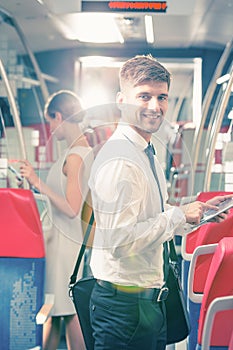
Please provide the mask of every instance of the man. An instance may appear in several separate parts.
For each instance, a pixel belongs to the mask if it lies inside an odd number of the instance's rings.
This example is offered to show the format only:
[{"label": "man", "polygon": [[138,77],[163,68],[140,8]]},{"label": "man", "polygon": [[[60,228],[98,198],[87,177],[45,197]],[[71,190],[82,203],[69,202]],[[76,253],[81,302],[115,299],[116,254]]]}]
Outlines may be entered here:
[{"label": "man", "polygon": [[[156,156],[152,157],[155,162],[151,164],[146,152],[152,134],[158,130],[165,116],[168,106],[168,94],[170,83],[170,73],[155,59],[151,55],[145,56],[141,55],[130,59],[124,63],[120,71],[120,91],[117,95],[118,106],[121,111],[121,121],[112,136],[99,151],[93,166],[89,183],[91,189],[96,225],[95,237],[91,260],[91,269],[97,281],[92,294],[90,307],[92,327],[94,331],[95,345],[95,350],[100,350],[110,349],[115,350],[126,349],[139,350],[166,349],[166,315],[164,302],[166,295],[163,288],[165,284],[163,255],[165,242],[171,240],[175,233],[184,234],[184,227],[186,223],[193,224],[199,223],[204,211],[209,208],[216,209],[216,205],[227,197],[217,197],[207,203],[202,203],[197,201],[181,207],[174,207],[166,204],[167,196],[165,176]],[[156,175],[152,169],[154,163],[156,169]],[[219,220],[226,218],[224,213]]]}]

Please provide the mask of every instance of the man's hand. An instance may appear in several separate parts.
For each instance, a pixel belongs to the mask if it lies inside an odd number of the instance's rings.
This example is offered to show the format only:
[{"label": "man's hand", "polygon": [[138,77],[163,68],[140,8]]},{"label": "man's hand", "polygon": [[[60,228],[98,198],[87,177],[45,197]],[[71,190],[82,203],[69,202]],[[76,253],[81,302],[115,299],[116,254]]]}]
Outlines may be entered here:
[{"label": "man's hand", "polygon": [[[233,194],[228,194],[230,195],[217,196],[207,201],[206,203],[219,206],[218,205],[228,199],[233,197]],[[223,212],[220,214],[216,216],[211,220],[209,221],[214,222],[221,222],[225,220],[228,217],[229,211],[228,209],[227,211]]]},{"label": "man's hand", "polygon": [[182,206],[180,207],[183,211],[185,215],[186,219],[186,222],[191,224],[196,225],[200,223],[201,218],[202,218],[205,211],[209,209],[213,209],[216,210],[219,208],[215,205],[206,203],[200,201],[196,201]]},{"label": "man's hand", "polygon": [[[201,219],[202,219],[204,212],[210,209],[216,210],[217,212],[218,208],[218,205],[225,200],[229,198],[232,198],[232,194],[229,195],[217,196],[209,200],[205,203],[203,202],[197,201],[181,206],[181,208],[183,211],[186,217],[186,222],[196,225],[199,224]],[[229,211],[220,214],[214,218],[214,222],[219,222],[224,221],[227,217]]]},{"label": "man's hand", "polygon": [[206,203],[214,205],[218,205],[222,202],[230,198],[233,198],[233,194],[229,194],[229,195],[216,196],[207,201]]}]

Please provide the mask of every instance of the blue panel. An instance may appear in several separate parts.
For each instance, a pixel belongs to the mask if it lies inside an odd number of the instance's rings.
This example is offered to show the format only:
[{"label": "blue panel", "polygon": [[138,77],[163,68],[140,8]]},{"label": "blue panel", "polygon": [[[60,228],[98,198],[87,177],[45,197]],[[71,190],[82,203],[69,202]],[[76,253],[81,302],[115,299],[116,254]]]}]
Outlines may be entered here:
[{"label": "blue panel", "polygon": [[44,282],[45,260],[44,258],[39,259],[31,258],[2,258],[0,260],[0,279],[1,283],[0,294],[0,346],[1,350],[25,350],[37,346],[42,345],[42,326],[36,325],[36,315],[43,303],[44,297]]},{"label": "blue panel", "polygon": [[198,323],[200,312],[201,304],[197,303],[194,303],[190,300],[188,300],[188,308],[190,316],[191,330],[191,331],[188,338],[188,350],[195,350],[197,342],[198,330]]},{"label": "blue panel", "polygon": [[186,301],[187,301],[187,290],[188,276],[190,264],[190,261],[184,260],[182,260],[182,266],[181,270],[182,274],[181,278],[182,280],[182,285]]},{"label": "blue panel", "polygon": [[[210,345],[209,350],[228,350],[228,347],[224,346],[225,347],[219,346],[211,346]],[[196,349],[194,350],[204,350],[201,345],[197,344]]]}]

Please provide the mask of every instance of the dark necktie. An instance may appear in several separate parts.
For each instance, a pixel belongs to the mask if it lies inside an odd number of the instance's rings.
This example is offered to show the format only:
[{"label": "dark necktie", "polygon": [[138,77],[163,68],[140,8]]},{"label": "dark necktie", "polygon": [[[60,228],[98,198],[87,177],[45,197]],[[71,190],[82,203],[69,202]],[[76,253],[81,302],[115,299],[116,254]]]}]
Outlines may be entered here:
[{"label": "dark necktie", "polygon": [[[154,159],[155,151],[153,145],[150,143],[148,143],[148,145],[145,151],[146,154],[149,159],[151,169],[152,169],[153,174],[158,186],[160,197],[161,207],[162,213],[164,210],[164,206],[161,188],[160,185],[157,173],[155,166]],[[164,247],[163,257],[164,261],[164,275],[165,280],[166,280],[168,276],[169,266],[169,258],[168,245],[166,241],[163,245]]]},{"label": "dark necktie", "polygon": [[154,159],[155,151],[153,145],[150,143],[148,143],[148,145],[145,151],[146,154],[149,159],[151,168],[156,181],[158,186],[160,197],[161,207],[162,211],[164,211],[164,207],[162,193],[158,177],[157,172],[155,166]]}]

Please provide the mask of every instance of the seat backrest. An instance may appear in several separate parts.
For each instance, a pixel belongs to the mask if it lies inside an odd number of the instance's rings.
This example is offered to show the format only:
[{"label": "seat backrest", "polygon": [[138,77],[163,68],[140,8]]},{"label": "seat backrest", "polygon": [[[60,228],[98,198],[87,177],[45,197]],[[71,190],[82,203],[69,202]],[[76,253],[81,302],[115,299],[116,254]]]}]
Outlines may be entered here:
[{"label": "seat backrest", "polygon": [[232,327],[232,331],[230,340],[228,350],[233,350],[233,329]]},{"label": "seat backrest", "polygon": [[[184,253],[182,255],[184,259],[182,263],[182,278],[185,294],[187,294],[187,285],[189,270],[189,261],[193,255],[194,251],[197,247],[217,243],[224,237],[230,236],[233,237],[233,210],[231,210],[228,219],[220,223],[209,223],[200,227],[192,233],[188,234],[182,242],[182,250]],[[203,294],[204,287],[209,270],[213,255],[214,254],[204,254],[197,258],[193,280],[193,293]],[[200,310],[200,303],[193,303],[187,296],[187,303],[189,308],[192,325],[191,333],[188,340],[189,344],[189,349],[195,348],[197,342],[198,322]],[[197,200],[206,202],[208,200],[218,195],[231,194],[231,192],[216,191],[218,192],[202,192],[197,196]]]},{"label": "seat backrest", "polygon": [[[229,210],[229,215],[227,219],[220,223],[210,223],[203,226],[203,229],[201,228],[196,238],[196,247],[200,246],[212,244],[217,243],[224,237],[233,237],[233,209]],[[212,257],[211,255],[206,255],[199,258],[197,262],[196,267],[197,272],[194,279],[194,291],[197,293],[202,293],[204,288],[205,283],[207,274],[208,273]],[[216,191],[214,195],[219,195]],[[224,194],[230,194],[229,192]],[[200,198],[201,200],[204,198]]]},{"label": "seat backrest", "polygon": [[[224,221],[220,223],[209,223],[200,227],[193,232],[187,235],[185,245],[185,250],[187,254],[192,254],[196,247],[198,246],[210,244],[218,243],[221,238],[231,236],[229,237],[233,237],[233,209],[231,209],[228,218]],[[233,194],[233,192],[217,191],[213,192],[202,192],[197,196],[196,200],[205,202],[210,199],[216,196],[221,195]]]},{"label": "seat backrest", "polygon": [[39,213],[33,193],[29,190],[25,189],[7,188],[0,188],[0,227],[1,231],[0,240],[0,280],[5,282],[1,284],[0,293],[0,328],[1,350],[24,350],[38,346],[42,347],[42,326],[36,325],[36,316],[44,301],[45,250],[42,228]]},{"label": "seat backrest", "polygon": [[39,212],[32,191],[27,189],[5,188],[0,188],[0,204],[1,208],[0,213],[0,225],[2,234],[0,240],[0,256],[22,257],[27,258],[31,257],[36,258],[44,257],[45,253],[42,228]]},{"label": "seat backrest", "polygon": [[[233,280],[232,276],[233,256],[233,237],[224,237],[219,242],[212,259],[206,280],[200,312],[198,332],[198,344],[201,344],[203,328],[207,310],[210,304],[215,298],[224,296],[233,295]],[[233,318],[233,313],[229,311],[225,311],[219,313],[216,317],[211,338],[211,346],[227,346],[229,343],[232,330]]]}]

